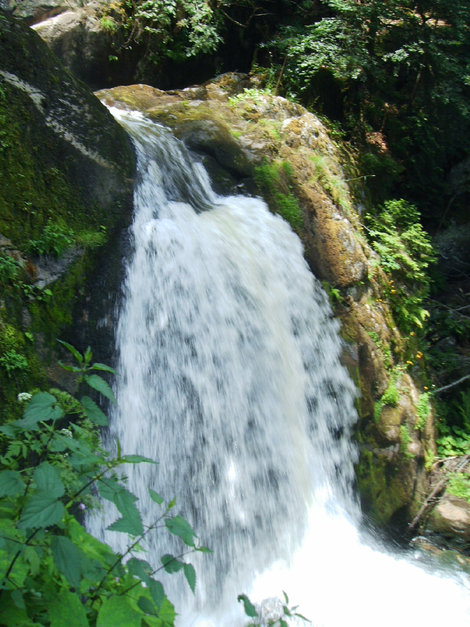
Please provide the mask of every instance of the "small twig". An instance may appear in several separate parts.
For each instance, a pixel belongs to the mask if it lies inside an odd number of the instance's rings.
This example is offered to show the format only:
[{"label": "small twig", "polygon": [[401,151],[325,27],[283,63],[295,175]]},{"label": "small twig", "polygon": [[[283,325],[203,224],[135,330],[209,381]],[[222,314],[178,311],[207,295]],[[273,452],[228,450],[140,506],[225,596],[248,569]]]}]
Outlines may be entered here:
[{"label": "small twig", "polygon": [[437,389],[438,390],[433,390],[433,394],[437,394],[441,392],[454,387],[458,385],[466,380],[470,379],[470,374],[469,374],[453,382],[452,383]]}]

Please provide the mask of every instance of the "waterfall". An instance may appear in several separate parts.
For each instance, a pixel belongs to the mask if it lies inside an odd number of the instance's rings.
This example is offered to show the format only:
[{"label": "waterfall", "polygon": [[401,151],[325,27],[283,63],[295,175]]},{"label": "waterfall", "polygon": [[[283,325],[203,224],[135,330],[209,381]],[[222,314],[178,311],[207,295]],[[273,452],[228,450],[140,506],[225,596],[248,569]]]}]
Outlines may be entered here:
[{"label": "waterfall", "polygon": [[[163,583],[179,614],[178,625],[245,625],[236,594],[247,592],[255,602],[281,594],[283,588],[316,627],[440,626],[465,624],[470,615],[464,582],[426,571],[409,561],[376,548],[374,539],[361,532],[361,514],[353,489],[353,465],[358,455],[351,438],[356,390],[340,360],[342,347],[325,293],[304,262],[301,243],[290,227],[258,198],[215,195],[203,165],[166,129],[136,114],[119,112],[119,119],[134,139],[138,156],[138,179],[135,191],[135,217],[131,235],[133,248],[128,264],[117,333],[118,363],[117,403],[107,438],[110,447],[117,437],[125,453],[138,453],[159,461],[157,465],[139,464],[126,469],[131,492],[139,497],[144,522],[153,520],[155,504],[148,497],[149,486],[168,500],[176,497],[175,511],[181,512],[213,554],[194,556],[197,578],[196,595],[186,587],[180,572]],[[96,516],[87,522],[92,531],[119,549],[127,545],[126,535],[101,531],[117,517],[107,502],[104,522]],[[146,559],[158,566],[161,555],[176,550],[167,534],[161,531],[145,539]]]}]

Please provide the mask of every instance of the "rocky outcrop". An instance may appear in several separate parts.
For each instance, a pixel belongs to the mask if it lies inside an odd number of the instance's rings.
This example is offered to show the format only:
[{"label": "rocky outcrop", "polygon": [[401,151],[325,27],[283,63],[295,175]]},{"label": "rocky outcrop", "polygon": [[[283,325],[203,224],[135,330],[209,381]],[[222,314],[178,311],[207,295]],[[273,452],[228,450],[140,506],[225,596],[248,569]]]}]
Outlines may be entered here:
[{"label": "rocky outcrop", "polygon": [[103,10],[109,3],[98,0],[92,2],[82,3],[78,6],[67,6],[62,2],[62,11],[58,14],[36,23],[33,27],[54,53],[75,76],[94,88],[109,84],[117,80],[116,70],[118,70],[120,81],[126,82],[125,62],[121,62],[118,69],[110,58],[113,52],[113,31],[103,26],[107,23],[102,21]]},{"label": "rocky outcrop", "polygon": [[376,258],[362,234],[361,221],[348,187],[348,179],[355,177],[354,166],[342,147],[334,142],[322,121],[299,105],[261,91],[246,76],[229,74],[201,86],[177,91],[165,92],[143,85],[120,87],[98,93],[104,101],[115,106],[135,108],[168,126],[193,149],[203,154],[216,183],[221,180],[225,189],[252,191],[262,193],[272,208],[286,217],[303,241],[307,260],[317,277],[325,283],[342,323],[346,344],[344,360],[360,389],[358,436],[362,452],[358,470],[358,482],[364,504],[375,520],[383,524],[400,517],[404,519],[419,506],[426,488],[425,458],[435,450],[431,416],[418,420],[416,408],[420,395],[404,359],[403,340],[395,327],[388,305],[384,302],[382,285],[386,279],[376,267]]},{"label": "rocky outcrop", "polygon": [[[5,395],[14,396],[26,382],[37,383],[42,372],[38,352],[44,357],[46,348],[72,323],[72,307],[79,297],[92,288],[84,283],[93,276],[93,263],[102,246],[111,240],[130,219],[132,204],[132,185],[135,164],[133,147],[127,135],[97,98],[62,66],[38,35],[21,21],[0,11],[0,233],[5,244],[0,251],[6,272],[0,275],[0,351],[14,357],[9,369],[0,368],[0,402],[5,402]],[[44,258],[48,252],[61,259]]]}]

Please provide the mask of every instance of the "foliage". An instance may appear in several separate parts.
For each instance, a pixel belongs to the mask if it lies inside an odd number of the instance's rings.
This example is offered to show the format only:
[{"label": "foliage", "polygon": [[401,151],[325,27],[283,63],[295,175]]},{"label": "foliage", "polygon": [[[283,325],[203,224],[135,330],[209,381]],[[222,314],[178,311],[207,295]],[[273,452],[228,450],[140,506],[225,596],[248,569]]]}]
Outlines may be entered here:
[{"label": "foliage", "polygon": [[[149,497],[160,511],[152,522],[143,524],[135,498],[125,487],[115,471],[121,464],[154,462],[139,455],[123,455],[118,445],[117,457],[113,457],[99,447],[96,426],[106,424],[106,416],[88,395],[79,400],[62,391],[21,394],[18,401],[26,403],[22,418],[0,426],[0,554],[1,624],[42,625],[113,625],[117,624],[159,626],[174,624],[175,612],[161,584],[153,577],[160,569],[170,573],[182,571],[192,591],[197,581],[193,567],[181,559],[187,552],[208,551],[198,544],[195,532],[181,516],[172,514],[174,500],[166,505],[156,492],[149,490]],[[123,553],[116,553],[86,532],[77,519],[98,493],[117,507],[121,517],[107,528],[130,535],[129,545]],[[143,538],[162,523],[169,533],[179,538],[186,547],[179,556],[164,555],[158,568],[133,555]],[[113,373],[112,369],[104,364],[93,362],[90,348],[82,355],[72,345],[61,342],[76,358],[77,365],[65,367],[78,375],[79,380],[112,400],[112,389],[98,373]]]},{"label": "foliage", "polygon": [[59,258],[64,254],[67,249],[73,245],[75,240],[73,230],[63,224],[49,220],[39,238],[29,241],[29,252],[36,255],[44,255]]},{"label": "foliage", "polygon": [[404,332],[413,332],[417,327],[421,328],[429,314],[423,307],[424,299],[429,295],[430,281],[428,269],[431,264],[435,263],[436,257],[429,237],[419,222],[419,213],[416,207],[404,200],[389,200],[380,208],[377,215],[367,215],[368,235],[373,247],[380,257],[380,265],[389,277],[388,283],[384,286],[398,327]]},{"label": "foliage", "polygon": [[316,176],[319,181],[335,203],[346,211],[351,211],[351,203],[349,197],[348,186],[343,176],[337,172],[337,165],[333,159],[325,155],[319,154],[315,154],[311,159],[314,165]]},{"label": "foliage", "polygon": [[439,456],[444,458],[470,454],[470,390],[461,391],[458,398],[446,404],[438,404],[440,419],[437,423],[439,435],[437,442]]},{"label": "foliage", "polygon": [[422,430],[425,428],[427,419],[430,413],[430,392],[423,392],[419,397],[416,407],[416,411],[418,419],[415,426],[415,430]]},{"label": "foliage", "polygon": [[470,504],[470,475],[463,473],[449,473],[449,481],[447,485],[447,492],[457,497],[464,499]]},{"label": "foliage", "polygon": [[12,377],[19,372],[25,372],[28,368],[28,364],[27,360],[24,355],[20,354],[15,349],[11,349],[4,352],[0,357],[0,365],[6,372],[8,377]]},{"label": "foliage", "polygon": [[400,393],[397,387],[397,382],[399,375],[399,371],[397,368],[392,374],[388,387],[380,398],[375,404],[374,409],[374,416],[375,422],[379,422],[380,420],[383,408],[386,406],[396,407],[399,401],[400,397]]},{"label": "foliage", "polygon": [[[383,148],[375,157],[388,156],[391,163],[401,164],[402,178],[395,177],[394,183],[401,185],[403,192],[428,203],[428,212],[433,213],[432,200],[442,209],[452,193],[446,180],[446,172],[469,151],[465,138],[470,127],[468,53],[470,46],[470,8],[466,0],[431,0],[425,3],[411,3],[407,0],[366,0],[360,3],[353,0],[323,0],[323,12],[320,16],[310,14],[287,25],[281,25],[276,36],[264,45],[273,56],[273,65],[283,63],[282,83],[287,93],[300,94],[304,101],[322,109],[326,114],[342,121],[354,136],[366,146],[371,146],[369,138],[379,132],[384,139]],[[387,175],[380,177],[387,184]]]},{"label": "foliage", "polygon": [[6,255],[0,254],[0,285],[5,286],[14,282],[17,278],[19,274],[20,266],[19,262],[10,256]]},{"label": "foliage", "polygon": [[255,168],[255,179],[258,186],[272,208],[277,212],[291,225],[293,229],[298,230],[303,227],[303,215],[298,201],[292,190],[293,188],[293,169],[290,163],[286,162],[275,162],[271,164],[266,163]]}]

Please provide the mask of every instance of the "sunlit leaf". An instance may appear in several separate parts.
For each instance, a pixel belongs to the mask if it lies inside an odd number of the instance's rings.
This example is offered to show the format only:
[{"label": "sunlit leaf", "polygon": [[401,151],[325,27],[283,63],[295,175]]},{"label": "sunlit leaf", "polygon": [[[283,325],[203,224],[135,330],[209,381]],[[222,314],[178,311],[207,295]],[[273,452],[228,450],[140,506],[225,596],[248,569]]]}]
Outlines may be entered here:
[{"label": "sunlit leaf", "polygon": [[136,611],[130,604],[130,600],[124,596],[114,596],[104,600],[97,617],[96,627],[141,627],[142,614]]},{"label": "sunlit leaf", "polygon": [[54,596],[53,601],[48,604],[48,610],[50,622],[50,627],[89,627],[89,623],[87,619],[86,611],[79,598],[78,595],[66,590],[61,590],[58,594]]}]

